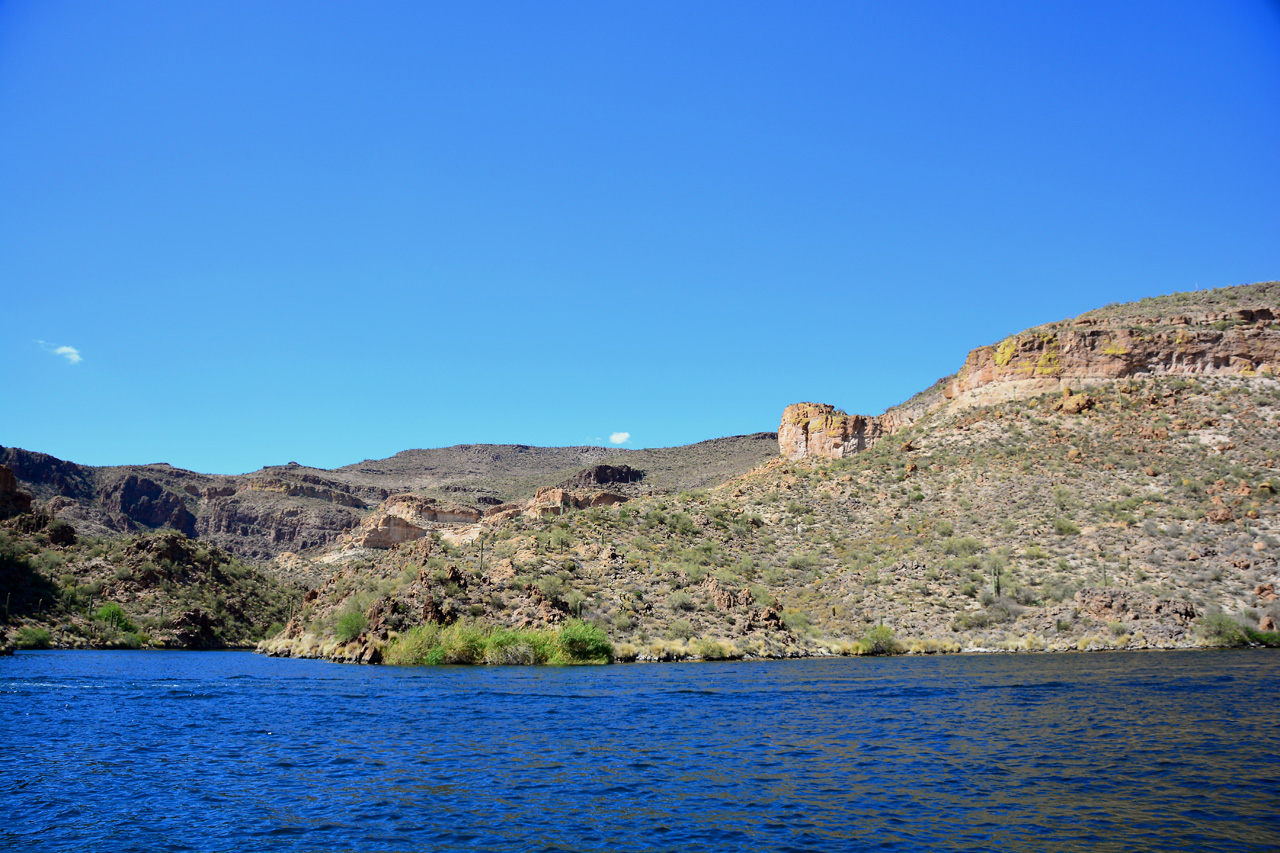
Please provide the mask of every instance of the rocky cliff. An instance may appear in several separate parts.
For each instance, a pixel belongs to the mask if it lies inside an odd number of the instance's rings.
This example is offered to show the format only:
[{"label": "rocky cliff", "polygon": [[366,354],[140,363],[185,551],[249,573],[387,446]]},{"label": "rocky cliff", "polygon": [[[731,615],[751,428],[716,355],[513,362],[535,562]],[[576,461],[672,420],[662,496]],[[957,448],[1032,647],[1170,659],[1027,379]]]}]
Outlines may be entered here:
[{"label": "rocky cliff", "polygon": [[849,415],[827,404],[803,403],[786,407],[779,430],[779,450],[788,460],[811,456],[836,460],[864,450],[883,438],[944,407],[963,409],[1034,397],[1048,393],[1078,391],[1118,380],[1168,376],[1280,376],[1280,283],[1271,282],[1193,294],[1178,294],[1090,312],[1074,319],[1036,327],[971,351],[960,371],[880,416]]}]

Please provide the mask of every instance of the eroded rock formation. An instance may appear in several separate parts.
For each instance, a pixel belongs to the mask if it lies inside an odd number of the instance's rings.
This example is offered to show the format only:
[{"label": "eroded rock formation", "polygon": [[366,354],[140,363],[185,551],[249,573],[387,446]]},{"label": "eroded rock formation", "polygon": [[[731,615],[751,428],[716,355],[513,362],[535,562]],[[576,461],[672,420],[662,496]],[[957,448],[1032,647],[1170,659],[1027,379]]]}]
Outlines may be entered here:
[{"label": "eroded rock formation", "polygon": [[778,434],[779,447],[783,456],[793,460],[812,456],[831,459],[839,459],[867,449],[891,431],[880,418],[846,414],[830,405],[814,403],[800,403],[788,406],[784,411]]}]

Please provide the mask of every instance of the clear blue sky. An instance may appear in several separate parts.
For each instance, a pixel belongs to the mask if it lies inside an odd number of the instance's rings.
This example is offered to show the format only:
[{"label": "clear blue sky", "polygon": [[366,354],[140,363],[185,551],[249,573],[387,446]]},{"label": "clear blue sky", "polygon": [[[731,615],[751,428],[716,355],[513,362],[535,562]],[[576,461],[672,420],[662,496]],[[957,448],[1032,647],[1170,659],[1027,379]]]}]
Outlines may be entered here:
[{"label": "clear blue sky", "polygon": [[811,399],[874,415],[958,368],[968,350],[1028,326],[1146,295],[1280,278],[1280,4],[1258,0],[1187,2],[472,2],[145,2],[4,0],[0,11],[0,442],[91,464],[165,462],[228,474],[293,460],[326,468],[409,449],[464,443],[601,444],[628,432],[626,446],[664,446],[775,428],[785,404]]}]

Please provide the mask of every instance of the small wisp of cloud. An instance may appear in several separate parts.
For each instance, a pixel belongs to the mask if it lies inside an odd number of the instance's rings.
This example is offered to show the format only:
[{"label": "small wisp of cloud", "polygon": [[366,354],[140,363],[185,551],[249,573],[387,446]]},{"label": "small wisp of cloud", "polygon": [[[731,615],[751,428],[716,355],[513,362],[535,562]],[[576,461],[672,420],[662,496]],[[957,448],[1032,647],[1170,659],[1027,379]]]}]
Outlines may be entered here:
[{"label": "small wisp of cloud", "polygon": [[626,443],[630,438],[630,432],[615,432],[610,435],[609,440],[611,444],[620,445]]},{"label": "small wisp of cloud", "polygon": [[35,342],[46,351],[56,355],[64,357],[71,364],[76,364],[82,362],[82,357],[78,349],[67,345],[57,346],[41,340]]}]

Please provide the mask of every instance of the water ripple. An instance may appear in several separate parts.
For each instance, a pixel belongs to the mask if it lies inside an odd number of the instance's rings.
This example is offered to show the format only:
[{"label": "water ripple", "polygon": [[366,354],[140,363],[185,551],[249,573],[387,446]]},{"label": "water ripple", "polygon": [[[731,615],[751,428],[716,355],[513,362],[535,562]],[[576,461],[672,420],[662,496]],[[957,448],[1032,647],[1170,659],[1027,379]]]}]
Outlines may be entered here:
[{"label": "water ripple", "polygon": [[1265,651],[1189,653],[814,660],[566,669],[345,667],[232,653],[24,653],[0,661],[0,709],[7,723],[0,744],[0,789],[7,819],[0,823],[0,848],[62,850],[527,850],[531,851],[792,850],[1270,850],[1280,845],[1275,815],[1280,730],[1276,698],[1280,657]]}]

